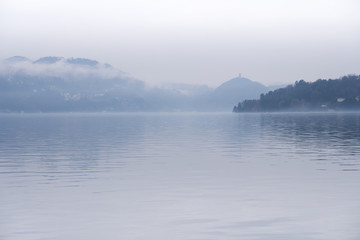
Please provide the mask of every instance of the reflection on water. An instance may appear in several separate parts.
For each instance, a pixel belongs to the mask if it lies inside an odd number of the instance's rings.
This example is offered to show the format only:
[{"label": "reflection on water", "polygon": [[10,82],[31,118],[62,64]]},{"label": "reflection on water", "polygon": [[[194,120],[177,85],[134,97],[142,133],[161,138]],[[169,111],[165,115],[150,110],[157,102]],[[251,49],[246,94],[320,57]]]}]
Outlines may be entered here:
[{"label": "reflection on water", "polygon": [[359,170],[360,140],[360,115],[357,113],[301,113],[295,114],[284,114],[262,115],[262,128],[272,132],[272,135],[279,139],[296,148],[296,155],[307,154],[306,158],[318,161],[327,161],[338,164],[344,167],[343,170],[351,170],[355,171]]},{"label": "reflection on water", "polygon": [[134,113],[130,114],[46,114],[0,115],[0,239],[135,239],[250,239],[352,240],[359,239],[360,205],[360,113],[266,113],[262,114],[150,113]]}]

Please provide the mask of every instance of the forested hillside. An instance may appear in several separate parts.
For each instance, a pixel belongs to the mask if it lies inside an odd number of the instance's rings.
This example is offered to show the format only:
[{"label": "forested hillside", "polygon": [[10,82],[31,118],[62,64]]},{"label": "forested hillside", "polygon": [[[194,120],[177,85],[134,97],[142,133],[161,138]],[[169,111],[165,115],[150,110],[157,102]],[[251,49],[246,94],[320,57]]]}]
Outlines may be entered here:
[{"label": "forested hillside", "polygon": [[314,82],[307,82],[303,80],[295,82],[295,84],[260,95],[260,99],[254,100],[245,100],[234,107],[233,111],[236,112],[263,111],[301,111],[334,110],[360,110],[360,75],[349,75],[338,79],[330,79],[326,80],[320,79]]}]

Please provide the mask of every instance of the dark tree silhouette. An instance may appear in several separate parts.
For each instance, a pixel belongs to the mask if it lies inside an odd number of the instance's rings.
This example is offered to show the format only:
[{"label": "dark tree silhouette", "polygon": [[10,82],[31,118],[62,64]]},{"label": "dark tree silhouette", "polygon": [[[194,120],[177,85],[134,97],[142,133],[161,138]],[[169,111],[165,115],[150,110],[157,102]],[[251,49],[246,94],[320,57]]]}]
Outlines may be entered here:
[{"label": "dark tree silhouette", "polygon": [[311,83],[303,80],[297,81],[292,85],[272,91],[260,95],[260,99],[256,100],[245,100],[234,107],[233,112],[266,111],[297,111],[342,110],[360,110],[360,75],[349,75],[338,79],[332,79],[326,80],[320,79]]}]

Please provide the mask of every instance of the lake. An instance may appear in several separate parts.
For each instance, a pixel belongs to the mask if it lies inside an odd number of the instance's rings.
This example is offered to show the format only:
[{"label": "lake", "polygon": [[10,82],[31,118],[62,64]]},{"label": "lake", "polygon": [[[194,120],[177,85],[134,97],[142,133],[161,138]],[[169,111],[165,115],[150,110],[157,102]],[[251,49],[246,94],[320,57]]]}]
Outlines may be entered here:
[{"label": "lake", "polygon": [[359,240],[360,234],[360,113],[252,113],[244,114],[222,113],[71,113],[67,114],[0,114],[0,240],[87,240],[110,239],[139,240],[233,240]]}]

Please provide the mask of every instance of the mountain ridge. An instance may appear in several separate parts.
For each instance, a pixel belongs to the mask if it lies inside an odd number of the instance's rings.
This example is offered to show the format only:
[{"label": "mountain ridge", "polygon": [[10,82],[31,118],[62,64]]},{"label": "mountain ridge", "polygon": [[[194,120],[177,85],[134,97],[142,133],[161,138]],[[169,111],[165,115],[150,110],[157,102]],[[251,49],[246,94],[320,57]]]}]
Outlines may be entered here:
[{"label": "mountain ridge", "polygon": [[216,88],[211,88],[205,85],[183,84],[170,84],[166,87],[148,87],[145,82],[131,77],[108,64],[104,64],[94,60],[83,58],[69,58],[49,56],[40,58],[34,61],[22,56],[14,56],[3,61],[0,67],[0,111],[6,112],[19,111],[120,111],[230,111],[236,103],[248,97],[256,98],[261,93],[265,91],[266,87],[249,79],[236,77],[225,82]]}]

